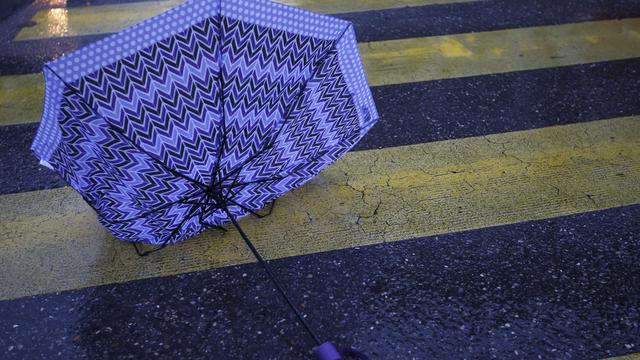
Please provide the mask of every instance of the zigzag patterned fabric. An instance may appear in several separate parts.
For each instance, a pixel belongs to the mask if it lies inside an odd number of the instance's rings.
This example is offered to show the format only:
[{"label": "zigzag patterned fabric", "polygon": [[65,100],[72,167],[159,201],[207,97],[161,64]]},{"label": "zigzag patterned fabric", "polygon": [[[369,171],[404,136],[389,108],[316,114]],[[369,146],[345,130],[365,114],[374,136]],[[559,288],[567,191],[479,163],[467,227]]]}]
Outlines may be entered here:
[{"label": "zigzag patterned fabric", "polygon": [[352,25],[345,21],[266,1],[192,0],[165,13],[48,64],[44,68],[46,83],[45,110],[32,149],[42,163],[58,172],[97,212],[99,221],[119,239],[154,244],[169,244],[188,239],[209,226],[221,226],[230,220],[229,215],[238,218],[257,211],[283,194],[305,183],[349,150],[378,119],[361,63]]}]

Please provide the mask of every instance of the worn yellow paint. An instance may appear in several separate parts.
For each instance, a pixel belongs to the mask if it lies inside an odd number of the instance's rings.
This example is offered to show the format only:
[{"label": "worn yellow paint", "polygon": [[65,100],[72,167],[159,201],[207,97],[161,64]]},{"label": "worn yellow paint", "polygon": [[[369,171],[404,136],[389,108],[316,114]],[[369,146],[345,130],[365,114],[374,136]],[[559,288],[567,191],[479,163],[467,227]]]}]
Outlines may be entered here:
[{"label": "worn yellow paint", "polygon": [[[370,84],[374,86],[459,77],[587,63],[636,57],[640,56],[640,36],[633,29],[640,30],[640,17],[631,19],[602,21],[456,35],[416,38],[400,40],[363,43],[360,48]],[[33,75],[0,77],[0,91],[10,96],[0,96],[0,125],[13,123],[38,121],[42,107],[42,87],[40,77]],[[600,43],[593,43],[593,35],[601,39]]]},{"label": "worn yellow paint", "polygon": [[360,44],[361,52],[371,86],[431,80],[562,66],[639,57],[640,53],[640,18],[589,22],[465,34],[383,41]]},{"label": "worn yellow paint", "polygon": [[634,354],[630,354],[614,357],[608,358],[605,360],[640,360],[640,353],[632,353]]},{"label": "worn yellow paint", "polygon": [[[128,3],[66,8],[45,9],[36,13],[32,19],[34,26],[22,28],[15,37],[15,41],[35,39],[109,33],[116,32],[133,25],[145,19],[159,14],[184,2],[184,0],[160,0],[162,1]],[[474,0],[326,0],[278,0],[278,2],[328,14],[335,13],[354,12],[436,4],[444,3],[469,2]]]},{"label": "worn yellow paint", "polygon": [[285,3],[294,6],[311,10],[317,12],[328,14],[335,13],[358,12],[372,10],[380,10],[397,8],[429,5],[451,3],[474,2],[480,0],[276,0],[276,2]]},{"label": "worn yellow paint", "polygon": [[43,9],[37,12],[32,19],[35,25],[22,28],[15,37],[13,41],[47,38],[97,34],[117,32],[133,25],[145,19],[159,14],[184,2],[184,0],[166,0],[162,1],[125,3],[114,5],[104,5],[64,8]]},{"label": "worn yellow paint", "polygon": [[[526,221],[640,203],[640,116],[608,120],[384,149],[350,153],[305,186],[282,197],[270,217],[263,219],[244,219],[240,221],[265,257],[271,259]],[[4,299],[144,278],[175,274],[254,261],[234,230],[226,233],[213,230],[145,259],[139,259],[128,245],[112,238],[97,222],[94,213],[70,187],[0,196],[0,299]]]},{"label": "worn yellow paint", "polygon": [[0,125],[8,125],[38,121],[42,108],[42,104],[44,93],[44,84],[42,74],[29,74],[25,75],[0,76]]}]

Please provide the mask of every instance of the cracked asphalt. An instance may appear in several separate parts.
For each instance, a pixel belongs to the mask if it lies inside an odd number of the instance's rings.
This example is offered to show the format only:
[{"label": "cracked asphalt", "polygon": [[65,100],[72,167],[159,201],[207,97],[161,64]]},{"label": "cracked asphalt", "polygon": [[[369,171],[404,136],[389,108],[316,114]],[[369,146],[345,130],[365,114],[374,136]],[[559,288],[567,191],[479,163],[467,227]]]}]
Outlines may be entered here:
[{"label": "cracked asphalt", "polygon": [[[632,0],[483,0],[356,1],[282,0],[353,21],[381,120],[352,151],[309,183],[278,200],[271,216],[263,219],[242,219],[242,225],[321,337],[344,347],[356,347],[375,359],[640,359],[640,42],[640,3]],[[128,245],[116,240],[97,223],[93,210],[55,174],[40,166],[28,150],[38,125],[42,93],[41,68],[44,63],[108,35],[131,20],[153,16],[178,0],[39,0],[22,7],[0,22],[0,359],[179,359],[310,359],[313,345],[236,232],[210,231],[141,261]]]}]

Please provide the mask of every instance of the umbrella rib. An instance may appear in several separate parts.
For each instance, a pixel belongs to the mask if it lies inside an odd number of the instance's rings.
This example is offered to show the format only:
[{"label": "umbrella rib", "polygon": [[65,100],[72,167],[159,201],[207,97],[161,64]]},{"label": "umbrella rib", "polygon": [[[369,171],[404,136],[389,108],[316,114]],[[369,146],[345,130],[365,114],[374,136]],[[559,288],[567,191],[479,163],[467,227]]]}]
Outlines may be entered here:
[{"label": "umbrella rib", "polygon": [[201,209],[198,207],[192,206],[187,215],[171,232],[162,242],[160,246],[154,249],[143,252],[139,250],[136,243],[132,242],[133,245],[137,253],[141,258],[155,252],[159,251],[168,246],[171,239],[181,229],[184,224],[194,216],[197,209]]},{"label": "umbrella rib", "polygon": [[[265,152],[271,149],[275,144],[275,142],[287,123],[286,119],[287,120],[298,102],[303,95],[307,85],[313,74],[307,79],[306,79],[295,99],[287,108],[283,117],[283,121],[275,135],[270,138],[267,143],[262,149],[255,153],[248,159],[227,174],[218,182],[221,183],[227,180],[230,176],[239,171],[245,166],[254,160],[260,155]],[[315,62],[314,72],[327,60],[323,57]]]},{"label": "umbrella rib", "polygon": [[[226,144],[227,137],[227,133],[224,100],[224,75],[222,59],[222,52],[224,45],[223,33],[221,30],[220,33],[219,45],[217,48],[217,61],[219,68],[219,79],[218,79],[220,86],[220,102],[222,126],[222,137],[217,154],[217,160],[215,164],[214,172],[211,183],[211,189],[214,188],[216,183],[222,183],[219,178],[220,174],[220,165],[222,158],[222,153]],[[222,17],[221,0],[218,4],[218,14],[220,14],[220,21],[222,24]]]},{"label": "umbrella rib", "polygon": [[225,187],[229,188],[233,188],[243,186],[268,182],[282,180],[286,177],[276,177],[274,178],[270,178],[253,181],[249,182],[239,183],[235,183],[235,182],[228,186]]},{"label": "umbrella rib", "polygon": [[[297,94],[295,99],[286,109],[283,121],[275,135],[270,138],[270,139],[263,149],[260,150],[240,165],[225,175],[223,179],[219,181],[220,184],[227,180],[233,174],[239,171],[264,152],[268,150],[275,145],[275,141],[283,130],[288,118],[298,102],[303,95],[309,81],[313,77],[313,73],[309,78],[305,79],[304,85],[302,87],[301,91]],[[345,27],[340,35],[336,39],[331,49],[327,50],[327,53],[336,48],[338,42],[344,35],[351,25]],[[319,66],[326,62],[326,56],[316,60],[313,72],[315,73]]]},{"label": "umbrella rib", "polygon": [[214,175],[211,183],[210,188],[214,188],[216,183],[220,183],[223,182],[219,180],[220,174],[220,168],[222,157],[222,153],[224,150],[227,143],[227,132],[226,119],[224,105],[224,88],[223,71],[221,66],[219,78],[220,85],[221,101],[222,134],[222,138],[217,152],[217,159],[214,171]]},{"label": "umbrella rib", "polygon": [[242,205],[237,202],[236,202],[231,199],[226,199],[228,202],[239,207],[244,210],[248,212],[257,217],[261,218],[263,216],[257,213],[257,212]]},{"label": "umbrella rib", "polygon": [[203,190],[199,190],[199,192],[183,197],[178,200],[164,204],[158,207],[149,210],[135,217],[119,220],[111,221],[114,223],[121,223],[136,220],[149,215],[156,212],[163,210],[171,206],[180,203],[187,204],[189,203],[185,201],[195,196],[202,195],[199,193]]}]

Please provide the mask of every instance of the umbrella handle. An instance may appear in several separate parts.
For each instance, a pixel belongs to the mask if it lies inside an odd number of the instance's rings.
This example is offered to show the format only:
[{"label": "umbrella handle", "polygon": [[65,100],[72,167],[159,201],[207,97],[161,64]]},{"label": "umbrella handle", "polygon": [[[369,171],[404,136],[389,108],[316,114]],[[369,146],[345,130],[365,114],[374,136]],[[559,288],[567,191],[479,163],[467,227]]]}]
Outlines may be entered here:
[{"label": "umbrella handle", "polygon": [[[344,359],[344,358],[332,343],[327,341],[315,348],[314,354],[318,360],[340,360]],[[348,348],[343,351],[344,355],[350,358],[361,360],[368,360],[368,357],[364,354],[356,350]]]}]

